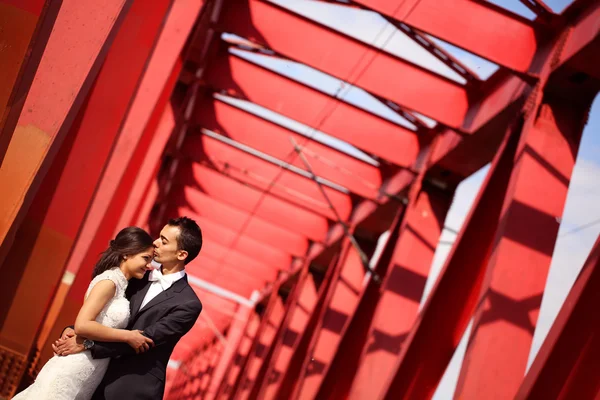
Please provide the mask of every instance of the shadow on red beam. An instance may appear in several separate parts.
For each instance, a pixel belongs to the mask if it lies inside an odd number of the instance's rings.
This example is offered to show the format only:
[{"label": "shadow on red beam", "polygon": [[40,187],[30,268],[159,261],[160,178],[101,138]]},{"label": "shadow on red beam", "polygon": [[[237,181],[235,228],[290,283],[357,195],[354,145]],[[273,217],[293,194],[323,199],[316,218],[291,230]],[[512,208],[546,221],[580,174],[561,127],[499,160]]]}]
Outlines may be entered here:
[{"label": "shadow on red beam", "polygon": [[256,313],[252,313],[250,317],[236,354],[233,359],[233,363],[226,376],[217,393],[216,399],[228,399],[233,397],[237,389],[241,373],[244,370],[247,363],[248,357],[257,334],[261,323],[260,316]]},{"label": "shadow on red beam", "polygon": [[287,351],[283,350],[273,364],[282,368],[277,378],[279,386],[270,391],[274,399],[288,399],[292,398],[307,353],[320,316],[325,305],[325,299],[333,279],[336,270],[340,264],[338,261],[350,246],[347,241],[342,251],[337,253],[326,270],[322,281],[316,290],[312,279],[307,279],[301,293],[300,298],[293,308],[295,314],[290,321],[291,329],[283,330],[279,340],[291,340],[280,345],[288,347]]},{"label": "shadow on red beam", "polygon": [[186,162],[181,165],[177,176],[178,182],[191,187],[223,203],[231,206],[269,222],[302,234],[316,242],[324,241],[329,224],[327,219],[302,206],[298,206],[292,203],[261,191],[227,176],[218,171],[200,164]]}]

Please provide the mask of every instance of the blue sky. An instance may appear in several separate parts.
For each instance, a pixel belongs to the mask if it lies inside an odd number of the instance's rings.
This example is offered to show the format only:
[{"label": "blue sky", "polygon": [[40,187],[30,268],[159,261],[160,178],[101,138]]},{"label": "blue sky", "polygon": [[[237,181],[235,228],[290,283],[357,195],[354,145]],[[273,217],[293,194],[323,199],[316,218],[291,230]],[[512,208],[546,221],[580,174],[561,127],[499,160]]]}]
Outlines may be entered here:
[{"label": "blue sky", "polygon": [[[600,101],[597,97],[593,106],[590,118],[584,133],[576,167],[574,171],[552,263],[536,331],[530,359],[534,357],[600,231],[600,223],[575,232],[570,231],[600,218],[600,179],[600,121]],[[462,78],[390,25],[377,14],[310,0],[269,0],[293,11],[368,43],[377,45],[385,50],[461,83]],[[305,66],[243,51],[233,50],[240,56],[265,67],[375,113],[409,129],[414,129],[414,125],[378,102],[366,92]],[[314,129],[245,102],[220,96],[221,100],[263,116],[301,134],[310,135],[316,140],[326,143],[360,159],[377,164],[370,157],[349,145]],[[446,225],[454,229],[460,228],[487,171],[487,166],[467,179],[459,186],[454,202],[446,220]],[[436,39],[430,38],[484,79],[496,70],[497,66]],[[457,351],[435,396],[437,400],[452,398],[464,351],[464,342]],[[450,249],[449,245],[439,245],[434,258],[424,297],[428,294]],[[493,0],[491,2],[530,19],[534,16],[519,0]],[[557,12],[561,12],[573,0],[546,0],[546,4]],[[454,240],[454,234],[445,230],[440,240],[446,242]],[[421,116],[422,122],[433,127],[436,122]]]}]

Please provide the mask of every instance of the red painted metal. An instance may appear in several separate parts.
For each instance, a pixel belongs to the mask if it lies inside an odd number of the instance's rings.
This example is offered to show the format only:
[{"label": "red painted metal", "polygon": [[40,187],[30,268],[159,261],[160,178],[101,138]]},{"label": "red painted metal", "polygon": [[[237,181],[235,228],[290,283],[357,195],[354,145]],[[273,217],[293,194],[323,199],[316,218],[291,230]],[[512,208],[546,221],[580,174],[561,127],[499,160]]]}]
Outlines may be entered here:
[{"label": "red painted metal", "polygon": [[[502,145],[470,212],[441,271],[438,279],[414,324],[406,336],[399,356],[391,368],[392,378],[386,384],[389,399],[416,398],[431,398],[469,322],[478,298],[482,279],[498,223],[504,195],[509,179],[519,134],[513,134],[510,142]],[[477,247],[471,244],[478,243]]]},{"label": "red painted metal", "polygon": [[311,274],[307,271],[302,273],[296,286],[298,293],[288,300],[290,303],[287,313],[287,319],[282,326],[282,330],[273,347],[273,354],[262,384],[262,389],[258,396],[267,400],[274,399],[281,385],[284,374],[288,367],[302,335],[308,323],[311,314],[318,300],[317,286]]},{"label": "red painted metal", "polygon": [[215,370],[209,386],[204,397],[207,400],[211,400],[215,398],[218,390],[227,374],[227,370],[231,367],[238,348],[240,345],[251,315],[253,311],[251,308],[239,305],[227,334],[227,343],[223,351],[223,353]]},{"label": "red painted metal", "polygon": [[[13,311],[6,310],[3,337],[14,335],[20,339],[27,353],[35,340],[34,348],[42,350],[53,326],[55,315],[64,300],[64,291],[59,291],[54,305],[48,309],[61,278],[68,257],[83,222],[88,206],[107,160],[128,106],[130,96],[136,89],[140,75],[152,49],[142,36],[131,39],[131,29],[150,35],[157,35],[165,9],[159,4],[154,7],[146,7],[142,10],[135,6],[130,10],[112,44],[97,78],[47,173],[17,233],[20,238],[11,249],[6,262],[11,264],[16,262],[23,267],[17,275],[4,273],[7,290],[2,290],[2,296],[24,296],[31,309],[27,322],[21,319],[23,310],[21,300],[13,303],[16,307]],[[52,350],[47,346],[41,354],[42,362],[52,356]],[[49,284],[40,288],[36,284],[41,279]],[[124,96],[114,99],[114,91],[119,91]],[[20,280],[11,283],[11,276]],[[72,191],[77,187],[77,195]]]},{"label": "red painted metal", "polygon": [[[239,0],[223,11],[222,26],[224,31],[234,33],[262,44],[292,59],[308,65],[343,80],[348,81],[377,95],[388,99],[409,109],[414,110],[452,127],[460,127],[469,107],[466,89],[454,82],[369,46],[303,18],[272,4],[256,0]],[[298,36],[293,32],[303,32]],[[305,45],[312,42],[312,46]]]},{"label": "red painted metal", "polygon": [[259,337],[257,337],[257,344],[253,358],[249,360],[247,367],[247,374],[236,395],[239,399],[255,399],[271,359],[274,340],[280,330],[280,326],[287,309],[286,304],[282,298],[277,295],[277,300],[268,315],[263,317],[268,319]]},{"label": "red painted metal", "polygon": [[308,247],[308,239],[292,231],[255,217],[253,215],[237,209],[233,207],[222,203],[191,187],[184,187],[178,192],[172,192],[169,202],[176,205],[181,206],[186,205],[193,210],[195,215],[202,216],[214,222],[218,223],[240,232],[243,228],[243,233],[259,241],[267,243],[271,246],[286,250],[295,255],[302,256],[305,254]]},{"label": "red painted metal", "polygon": [[[69,262],[68,269],[73,272],[77,270],[95,242],[102,249],[106,243],[99,241],[98,233],[99,229],[107,229],[110,236],[115,231],[122,211],[126,204],[128,192],[132,186],[124,186],[123,181],[134,186],[137,176],[137,168],[144,160],[154,138],[161,116],[160,112],[152,113],[156,109],[165,109],[183,65],[178,60],[184,44],[175,32],[179,27],[173,24],[181,19],[180,10],[172,7],[173,1],[167,1],[165,6],[171,7],[163,17],[164,24],[157,40],[147,43],[153,46],[153,51],[129,108],[127,117],[120,129],[120,135],[111,155],[111,160],[105,171],[88,214],[85,226],[80,234],[78,242]],[[115,214],[109,216],[111,205]],[[168,23],[171,18],[175,18],[175,22]],[[136,167],[128,169],[128,165]]]},{"label": "red painted metal", "polygon": [[[222,90],[228,93],[248,100],[311,127],[318,125],[319,130],[345,141],[368,153],[376,155],[398,165],[406,167],[412,166],[419,152],[418,137],[416,133],[361,109],[335,99],[319,91],[272,72],[230,53],[226,53],[223,49],[212,64],[206,75],[209,84],[217,90]],[[328,118],[323,118],[324,110],[328,112]]]},{"label": "red painted metal", "polygon": [[328,226],[327,219],[301,206],[297,206],[272,195],[264,194],[260,191],[228,177],[212,169],[199,164],[188,164],[182,163],[178,177],[181,182],[193,187],[215,199],[236,208],[252,214],[256,217],[306,236],[312,240],[318,242],[323,241],[327,234]]},{"label": "red painted metal", "polygon": [[[142,201],[148,194],[147,189],[151,183],[151,179],[157,176],[160,159],[169,138],[175,127],[176,120],[180,113],[181,105],[173,95],[170,103],[164,107],[157,103],[148,121],[160,118],[155,135],[143,162],[139,167],[139,171],[130,195],[117,226],[121,227],[132,225],[140,215],[140,206]],[[163,56],[163,63],[156,67],[166,69],[171,68],[178,71],[182,69],[182,61],[179,55],[193,28],[205,0],[187,0],[175,2],[171,8],[160,38],[155,51]],[[170,71],[157,72],[157,76],[162,76],[164,81],[157,81],[158,87],[164,86]],[[152,99],[157,102],[157,93],[145,93],[150,98],[149,107],[152,103]],[[140,109],[140,123],[144,123],[145,114],[148,109]],[[175,59],[175,64],[171,61]]]},{"label": "red painted metal", "polygon": [[[298,383],[298,378],[303,368],[306,355],[320,317],[325,306],[325,300],[339,266],[338,258],[344,255],[350,245],[346,239],[339,255],[333,257],[316,292],[316,299],[314,299],[312,283],[310,279],[303,289],[302,301],[296,304],[291,322],[293,328],[299,327],[298,336],[294,335],[295,331],[287,329],[281,337],[291,340],[287,347],[292,347],[282,353],[274,363],[287,365],[278,383],[279,386],[275,392],[274,399],[285,398],[292,398]],[[304,305],[309,306],[304,309]]]},{"label": "red painted metal", "polygon": [[[281,168],[276,165],[263,160],[253,155],[205,135],[201,135],[199,138],[193,139],[188,137],[182,149],[184,156],[193,157],[194,162],[204,160],[218,170],[242,182],[250,184],[263,191],[269,188],[271,193],[292,202],[310,209],[328,218],[335,219],[335,215],[331,210],[314,181],[309,178]],[[326,192],[341,217],[347,219],[351,211],[351,200],[349,196],[332,188],[325,187]],[[192,150],[199,146],[187,145],[191,140],[202,143],[204,155]],[[275,185],[270,184],[278,177]]]},{"label": "red painted metal", "polygon": [[[198,222],[203,229],[203,236],[210,242],[217,243],[229,249],[235,249],[244,254],[260,262],[271,265],[280,269],[288,269],[291,264],[292,259],[292,255],[284,249],[274,246],[269,243],[257,240],[251,236],[239,231],[233,230],[223,224],[216,223],[204,217],[198,215],[188,208],[179,207],[177,211],[176,215],[183,216],[189,216]],[[223,259],[227,259],[227,254],[223,254]]]},{"label": "red painted metal", "polygon": [[252,258],[237,251],[221,245],[217,243],[213,242],[203,244],[203,249],[199,256],[199,259],[206,258],[211,259],[215,262],[221,263],[230,267],[235,267],[243,271],[261,274],[266,277],[271,276],[275,277],[278,270],[277,268],[269,264],[262,263]]},{"label": "red painted metal", "polygon": [[2,0],[0,4],[0,16],[3,29],[0,33],[0,41],[4,44],[0,52],[0,69],[2,73],[0,77],[0,165],[3,160],[30,87],[55,21],[61,4],[61,0],[25,0],[17,2],[10,0]]},{"label": "red painted metal", "polygon": [[[274,123],[268,121],[217,99],[207,98],[203,101],[199,102],[196,117],[198,122],[202,127],[221,134],[263,153],[287,162],[306,171],[305,164],[297,156],[293,161],[289,155],[295,155],[294,148],[295,144],[302,147],[302,151],[310,161],[311,167],[315,174],[325,178],[346,188],[352,192],[367,198],[375,198],[382,179],[378,168],[349,156],[331,147],[312,141],[305,136],[294,132]],[[188,141],[189,151],[196,151],[201,152],[203,147],[201,136],[194,136]]]},{"label": "red painted metal", "polygon": [[[590,105],[575,104],[571,101],[549,95],[539,107],[537,115],[526,122],[517,151],[513,170],[501,216],[502,224],[497,233],[482,287],[482,298],[476,308],[472,332],[456,394],[463,397],[482,396],[488,398],[505,398],[514,396],[526,371],[527,359],[531,344],[563,209],[584,123]],[[504,384],[493,388],[489,385],[499,380]]]},{"label": "red painted metal", "polygon": [[[129,5],[130,0],[110,0],[102,4],[89,0],[66,0],[62,5],[27,97],[10,143],[6,151],[0,172],[0,208],[2,212],[0,219],[0,262],[13,240],[16,230],[29,207],[61,144],[90,89],[104,60],[116,33],[123,20]],[[84,18],[93,21],[86,25],[81,23]],[[32,1],[26,1],[25,5],[32,5]]]},{"label": "red painted metal", "polygon": [[527,399],[548,398],[567,399],[571,398],[588,399],[598,398],[600,391],[600,377],[597,362],[600,352],[600,324],[593,308],[600,300],[600,236],[594,246],[577,280],[574,284],[534,361],[515,398],[519,400]]},{"label": "red painted metal", "polygon": [[[135,99],[130,106],[128,117],[121,129],[121,134],[114,148],[108,165],[105,171],[87,215],[86,223],[79,235],[78,240],[70,257],[67,269],[71,272],[79,271],[79,266],[83,268],[76,278],[68,293],[65,304],[70,303],[70,308],[63,308],[55,325],[57,329],[72,323],[89,281],[89,273],[99,253],[105,249],[107,241],[112,237],[122,211],[125,206],[130,189],[134,184],[137,174],[137,166],[142,163],[151,144],[161,115],[157,113],[144,125],[139,121],[132,122],[130,118],[140,118],[145,115],[142,111],[146,109],[148,118],[152,113],[152,107],[164,108],[168,101],[179,74],[178,68],[182,64],[177,64],[176,59],[168,60],[163,58],[155,51],[146,67],[144,76],[137,91]],[[159,98],[153,102],[154,96],[144,97],[145,90],[154,93],[150,88],[153,84],[152,77],[159,82],[163,81],[165,71],[169,74]],[[161,67],[162,63],[171,61],[174,66],[170,71]],[[148,43],[157,46],[165,36],[163,30],[157,42]],[[168,2],[162,6],[168,7],[172,4]],[[163,10],[163,20],[165,15]]]},{"label": "red painted metal", "polygon": [[252,313],[244,335],[241,341],[232,365],[227,374],[226,378],[220,387],[217,396],[218,399],[226,399],[231,397],[237,389],[237,385],[240,375],[246,364],[248,356],[260,325],[260,318],[256,313]]},{"label": "red painted metal", "polygon": [[316,394],[328,367],[334,356],[341,338],[344,334],[351,316],[355,311],[361,294],[364,288],[365,278],[365,271],[358,253],[353,247],[349,247],[343,257],[338,261],[340,265],[333,276],[317,326],[314,333],[298,380],[293,398],[297,399],[313,398]]},{"label": "red painted metal", "polygon": [[[406,336],[417,316],[421,299],[438,239],[443,227],[443,223],[452,198],[451,193],[444,193],[436,189],[423,188],[414,195],[414,199],[405,211],[398,239],[386,277],[382,285],[379,301],[363,348],[359,366],[349,398],[364,398],[365,394],[378,398],[384,390],[386,381],[393,371],[392,367],[397,359]],[[390,313],[394,314],[395,318],[389,318]]]},{"label": "red painted metal", "polygon": [[412,0],[408,1],[366,0],[356,0],[356,3],[361,4],[405,23],[419,30],[430,34],[505,67],[522,72],[527,72],[532,62],[542,36],[541,32],[536,32],[532,23],[505,12],[501,9],[484,2],[475,2],[468,0]]}]

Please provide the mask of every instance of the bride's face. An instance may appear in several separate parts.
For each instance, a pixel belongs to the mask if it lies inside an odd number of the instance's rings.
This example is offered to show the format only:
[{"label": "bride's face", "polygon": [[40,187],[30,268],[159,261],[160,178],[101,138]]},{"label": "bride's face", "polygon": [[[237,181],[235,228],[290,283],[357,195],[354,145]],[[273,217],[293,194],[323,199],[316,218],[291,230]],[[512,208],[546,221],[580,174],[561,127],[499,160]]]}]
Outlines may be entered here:
[{"label": "bride's face", "polygon": [[151,262],[153,258],[154,248],[150,247],[142,252],[137,254],[126,257],[122,264],[122,266],[126,273],[125,275],[136,279],[142,279],[147,270],[151,269]]}]

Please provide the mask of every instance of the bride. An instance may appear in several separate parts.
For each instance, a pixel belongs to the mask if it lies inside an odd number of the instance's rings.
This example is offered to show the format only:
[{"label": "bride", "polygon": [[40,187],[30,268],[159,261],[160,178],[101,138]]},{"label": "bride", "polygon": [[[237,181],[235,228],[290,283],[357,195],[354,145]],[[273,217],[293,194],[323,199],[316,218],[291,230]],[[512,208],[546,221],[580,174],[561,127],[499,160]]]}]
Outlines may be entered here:
[{"label": "bride", "polygon": [[[127,325],[130,314],[130,305],[124,294],[130,278],[141,279],[150,267],[154,251],[153,240],[147,232],[137,227],[129,227],[120,231],[109,247],[102,254],[94,269],[91,282],[87,290],[84,303],[78,314],[75,324],[76,336],[92,340],[112,342],[126,342],[138,352],[147,351],[154,343],[139,330],[130,331],[124,329]],[[110,358],[93,359],[89,351],[63,356],[56,355],[47,362],[40,372],[35,382],[25,390],[13,397],[14,400],[39,400],[43,399],[62,400],[89,400],[105,374]]]}]

